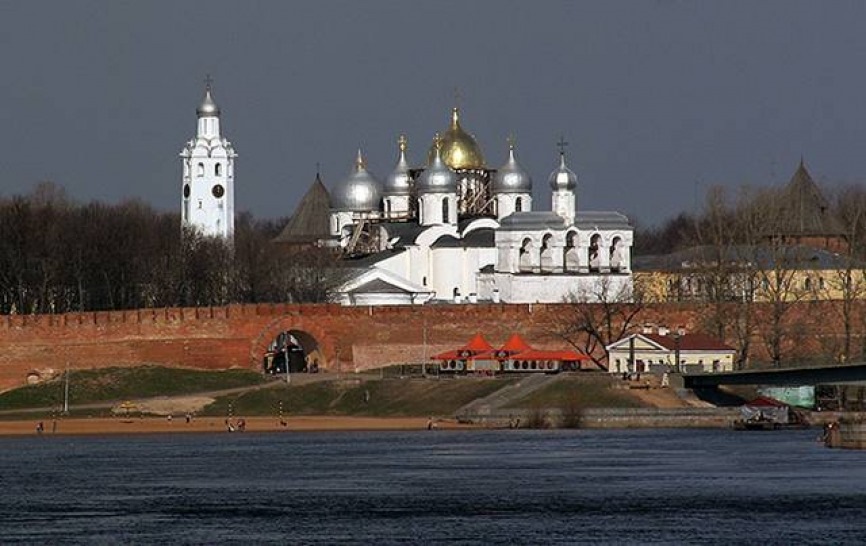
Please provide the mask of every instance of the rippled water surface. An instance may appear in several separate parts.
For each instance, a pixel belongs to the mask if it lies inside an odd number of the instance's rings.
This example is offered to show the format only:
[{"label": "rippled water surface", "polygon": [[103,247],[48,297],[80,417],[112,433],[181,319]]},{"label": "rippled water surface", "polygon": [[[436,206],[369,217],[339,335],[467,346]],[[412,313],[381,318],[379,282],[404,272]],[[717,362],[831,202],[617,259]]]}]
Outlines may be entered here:
[{"label": "rippled water surface", "polygon": [[0,439],[0,543],[210,544],[231,543],[331,544],[336,543],[459,543],[488,544],[588,543],[835,544],[866,543],[866,452],[825,449],[815,442],[816,431],[739,432],[716,430],[656,430],[622,431],[579,430],[575,431],[454,431],[166,435],[107,437],[37,437]]}]

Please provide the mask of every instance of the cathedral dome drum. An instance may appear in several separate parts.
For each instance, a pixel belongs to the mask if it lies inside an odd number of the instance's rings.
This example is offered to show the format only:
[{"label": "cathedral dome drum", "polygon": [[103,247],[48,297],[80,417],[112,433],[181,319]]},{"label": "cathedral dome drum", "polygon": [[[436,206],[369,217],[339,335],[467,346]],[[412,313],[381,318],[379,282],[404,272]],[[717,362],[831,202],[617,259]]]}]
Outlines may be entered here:
[{"label": "cathedral dome drum", "polygon": [[497,172],[493,180],[493,193],[531,193],[532,189],[532,181],[529,175],[517,162],[515,156],[514,145],[509,143],[509,156],[508,160]]},{"label": "cathedral dome drum", "polygon": [[577,176],[572,170],[567,167],[565,160],[565,153],[560,153],[560,166],[552,172],[549,178],[549,182],[550,186],[553,191],[572,191],[576,190],[578,181]]},{"label": "cathedral dome drum", "polygon": [[412,181],[409,170],[409,166],[406,155],[407,142],[405,136],[400,136],[399,142],[400,155],[397,164],[391,174],[385,180],[383,191],[383,195],[390,196],[396,196],[409,195],[411,192]]},{"label": "cathedral dome drum", "polygon": [[434,155],[428,166],[420,176],[418,182],[418,193],[457,193],[457,178],[454,172],[443,160],[440,154],[441,141],[438,133],[434,140]]},{"label": "cathedral dome drum", "polygon": [[[455,107],[452,111],[452,120],[450,126],[441,137],[440,155],[444,163],[453,169],[482,169],[486,165],[480,147],[472,136],[464,131],[459,122],[459,109]],[[435,142],[428,152],[428,163],[432,163],[436,147]]]},{"label": "cathedral dome drum", "polygon": [[359,149],[354,171],[334,189],[331,195],[333,209],[341,211],[368,212],[379,210],[382,192],[381,185],[366,169],[365,162],[362,154]]}]

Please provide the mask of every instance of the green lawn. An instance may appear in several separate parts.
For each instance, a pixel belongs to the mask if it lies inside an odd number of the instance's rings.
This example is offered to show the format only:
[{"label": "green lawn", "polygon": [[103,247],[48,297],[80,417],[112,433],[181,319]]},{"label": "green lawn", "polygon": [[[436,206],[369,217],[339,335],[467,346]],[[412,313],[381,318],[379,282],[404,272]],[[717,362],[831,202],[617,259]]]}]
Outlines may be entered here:
[{"label": "green lawn", "polygon": [[[180,395],[257,385],[268,381],[260,373],[248,370],[207,371],[169,368],[157,366],[141,366],[137,367],[115,367],[71,372],[69,383],[69,403],[76,405],[147,397]],[[40,407],[59,407],[64,400],[65,380],[62,376],[51,381],[8,391],[0,395],[0,410],[9,410]]]}]

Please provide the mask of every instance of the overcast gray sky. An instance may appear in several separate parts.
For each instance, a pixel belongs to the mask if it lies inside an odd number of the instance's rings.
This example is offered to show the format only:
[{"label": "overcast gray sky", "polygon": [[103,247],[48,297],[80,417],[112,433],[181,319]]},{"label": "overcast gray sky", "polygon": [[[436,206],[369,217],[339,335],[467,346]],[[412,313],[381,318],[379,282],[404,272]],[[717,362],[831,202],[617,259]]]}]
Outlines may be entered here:
[{"label": "overcast gray sky", "polygon": [[866,181],[866,2],[728,1],[451,1],[179,2],[175,1],[0,1],[0,195],[22,194],[44,179],[63,185],[77,201],[140,198],[165,211],[180,207],[180,147],[194,134],[205,74],[212,74],[224,132],[240,154],[236,170],[236,207],[262,218],[289,215],[314,178],[318,161],[329,188],[349,173],[358,146],[364,148],[371,171],[383,179],[395,165],[397,135],[408,135],[410,162],[421,164],[435,132],[445,130],[457,87],[464,128],[475,134],[491,167],[505,163],[508,134],[515,134],[519,160],[534,178],[537,204],[549,207],[548,173],[557,165],[557,139],[565,134],[569,162],[580,178],[578,208],[619,210],[649,224],[694,207],[708,185],[781,184],[789,179],[802,155],[817,180],[833,184]]}]

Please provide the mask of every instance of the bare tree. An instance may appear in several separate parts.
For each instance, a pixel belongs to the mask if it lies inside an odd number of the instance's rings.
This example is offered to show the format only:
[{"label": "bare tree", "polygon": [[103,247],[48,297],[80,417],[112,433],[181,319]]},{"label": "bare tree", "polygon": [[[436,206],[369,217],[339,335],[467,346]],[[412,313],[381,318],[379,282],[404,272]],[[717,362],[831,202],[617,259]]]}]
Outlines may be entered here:
[{"label": "bare tree", "polygon": [[612,277],[602,275],[592,288],[570,294],[566,299],[567,305],[562,315],[557,315],[548,327],[552,333],[586,354],[601,368],[608,369],[608,355],[607,346],[625,336],[633,326],[635,320],[644,307],[644,291],[637,280],[635,284],[614,282]]},{"label": "bare tree", "polygon": [[863,260],[866,255],[866,193],[860,186],[849,186],[836,191],[834,211],[841,227],[844,231],[847,247],[840,255],[836,266],[830,269],[826,279],[822,277],[813,287],[816,299],[838,301],[837,305],[828,306],[831,312],[835,313],[842,325],[842,336],[821,336],[825,352],[839,363],[851,361],[854,356],[853,346],[855,339],[861,339],[860,350],[862,354],[863,321],[858,318],[858,302],[866,298],[866,280]]}]

